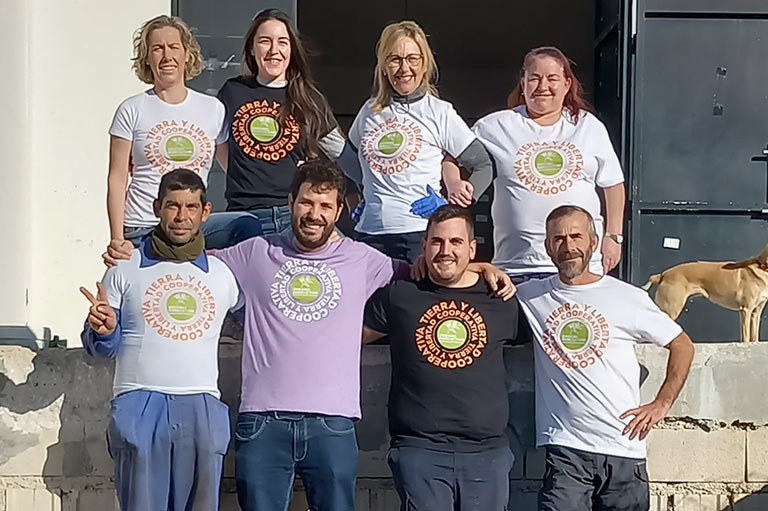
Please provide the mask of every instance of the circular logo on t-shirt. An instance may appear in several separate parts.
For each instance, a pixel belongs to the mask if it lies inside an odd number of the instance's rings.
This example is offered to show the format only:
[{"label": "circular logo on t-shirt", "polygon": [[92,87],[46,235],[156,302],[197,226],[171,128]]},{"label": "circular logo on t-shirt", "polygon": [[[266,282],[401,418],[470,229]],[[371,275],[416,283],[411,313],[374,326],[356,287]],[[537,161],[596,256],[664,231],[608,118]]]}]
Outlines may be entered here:
[{"label": "circular logo on t-shirt", "polygon": [[585,304],[566,303],[555,309],[547,318],[542,343],[543,349],[557,365],[570,369],[584,369],[594,364],[598,359],[602,357],[610,339],[610,328],[606,319],[595,307]]},{"label": "circular logo on t-shirt", "polygon": [[147,134],[144,149],[144,155],[151,166],[162,174],[178,168],[185,168],[199,173],[211,165],[214,149],[214,144],[203,129],[185,120],[178,121],[172,120],[156,124]]},{"label": "circular logo on t-shirt", "polygon": [[254,139],[262,143],[267,143],[273,141],[278,135],[280,130],[278,122],[274,117],[262,115],[254,117],[250,122],[249,130]]},{"label": "circular logo on t-shirt", "polygon": [[372,171],[388,175],[406,172],[418,158],[422,145],[422,127],[413,120],[394,118],[386,120],[363,135],[360,150],[363,157],[368,164]]},{"label": "circular logo on t-shirt", "polygon": [[516,152],[515,169],[518,178],[522,184],[535,193],[542,195],[556,195],[570,189],[580,176],[583,169],[583,157],[581,151],[573,144],[569,142],[540,142],[536,141],[524,145]]},{"label": "circular logo on t-shirt", "polygon": [[488,342],[488,336],[486,323],[482,315],[468,303],[452,301],[439,301],[430,307],[420,316],[415,333],[416,347],[429,363],[437,367],[450,370],[463,368],[472,364],[481,356]]},{"label": "circular logo on t-shirt", "polygon": [[299,322],[311,322],[318,321],[326,317],[339,306],[342,296],[342,287],[339,277],[334,269],[323,262],[293,259],[288,259],[275,274],[270,287],[270,296],[272,302],[286,318]]},{"label": "circular logo on t-shirt", "polygon": [[443,349],[454,351],[464,346],[469,339],[467,326],[459,320],[453,319],[448,319],[441,322],[437,327],[435,336],[438,343]]},{"label": "circular logo on t-shirt", "polygon": [[321,282],[318,278],[311,274],[300,274],[291,281],[290,288],[291,296],[300,303],[313,303],[321,296],[323,289]]},{"label": "circular logo on t-shirt", "polygon": [[540,152],[534,157],[534,167],[538,173],[547,178],[552,178],[559,174],[564,169],[563,160],[563,156],[557,151],[548,149]]},{"label": "circular logo on t-shirt", "polygon": [[559,333],[561,343],[566,350],[573,352],[578,352],[588,346],[591,339],[591,334],[589,326],[583,321],[579,319],[577,319],[566,323],[565,323]]},{"label": "circular logo on t-shirt", "polygon": [[195,154],[195,146],[192,140],[183,135],[173,135],[175,136],[168,137],[165,143],[165,148],[168,158],[175,162],[183,162],[191,160]]},{"label": "circular logo on t-shirt", "polygon": [[155,331],[161,337],[174,341],[194,341],[200,339],[213,327],[216,313],[216,305],[211,290],[199,279],[193,275],[174,274],[161,277],[152,282],[145,290],[142,300],[142,313],[148,327]]},{"label": "circular logo on t-shirt", "polygon": [[197,302],[195,297],[187,292],[182,291],[169,294],[165,302],[166,310],[169,316],[181,324],[189,321],[195,317],[197,310]]},{"label": "circular logo on t-shirt", "polygon": [[401,133],[397,131],[392,131],[381,136],[377,143],[377,147],[378,151],[382,156],[391,158],[396,156],[404,146],[405,136]]},{"label": "circular logo on t-shirt", "polygon": [[265,99],[248,102],[240,106],[234,115],[232,130],[233,137],[236,143],[247,156],[267,161],[278,161],[284,158],[298,146],[300,135],[299,124],[291,114],[284,118],[282,127],[278,121],[280,104],[275,101],[271,102]]}]

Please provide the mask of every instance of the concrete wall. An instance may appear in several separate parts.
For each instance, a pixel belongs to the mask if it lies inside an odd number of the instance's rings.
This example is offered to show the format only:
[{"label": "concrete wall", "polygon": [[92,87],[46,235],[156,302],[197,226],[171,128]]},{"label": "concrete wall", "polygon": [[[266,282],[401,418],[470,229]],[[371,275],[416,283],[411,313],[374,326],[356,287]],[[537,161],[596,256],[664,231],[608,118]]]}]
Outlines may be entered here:
[{"label": "concrete wall", "polygon": [[[88,359],[81,350],[54,349],[35,352],[19,347],[0,347],[0,511],[116,511],[111,464],[104,440],[108,420],[112,364]],[[649,437],[649,461],[654,511],[743,511],[768,509],[768,400],[763,399],[764,366],[768,365],[768,344],[750,345],[733,344],[699,345],[689,381],[668,419]],[[357,425],[360,459],[358,511],[398,510],[398,501],[385,460],[387,446],[386,403],[390,370],[387,347],[367,347],[363,359],[363,421]],[[543,469],[543,453],[533,447],[533,374],[530,347],[506,349],[507,379],[511,409],[509,436],[517,460],[511,474],[513,510],[533,511]],[[220,352],[221,386],[225,400],[234,408],[239,398],[239,344],[223,344]],[[666,351],[645,345],[637,350],[644,368],[643,401],[651,400],[664,377]],[[236,511],[233,458],[227,457],[222,511]],[[292,510],[306,510],[305,499],[299,483]]]},{"label": "concrete wall", "polygon": [[145,88],[131,73],[132,34],[146,19],[170,11],[170,0],[158,0],[53,2],[45,0],[3,0],[0,21],[0,40],[3,50],[3,78],[0,82],[0,152],[5,156],[0,176],[0,237],[12,250],[1,250],[0,258],[3,292],[0,296],[0,342],[58,336],[76,342],[85,303],[78,293],[79,285],[93,284],[103,272],[98,259],[109,237],[105,208],[109,122],[120,100]]}]

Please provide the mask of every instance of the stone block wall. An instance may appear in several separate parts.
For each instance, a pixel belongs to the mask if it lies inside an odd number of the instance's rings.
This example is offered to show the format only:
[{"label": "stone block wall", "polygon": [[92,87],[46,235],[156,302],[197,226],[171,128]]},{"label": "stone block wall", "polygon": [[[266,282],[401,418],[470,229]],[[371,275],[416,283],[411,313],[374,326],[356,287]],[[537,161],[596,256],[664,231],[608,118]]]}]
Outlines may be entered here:
[{"label": "stone block wall", "polygon": [[[32,351],[23,347],[0,346],[0,511],[117,511],[111,464],[104,438],[110,409],[112,366],[109,362],[91,360],[80,349]],[[764,369],[768,364],[768,344],[698,344],[691,377],[670,415],[649,437],[649,468],[653,511],[768,511],[768,401],[763,394]],[[357,509],[361,511],[397,511],[399,503],[386,462],[387,443],[386,408],[390,368],[387,347],[364,348],[362,394],[364,419],[357,428],[360,451]],[[511,474],[510,510],[533,511],[543,471],[543,452],[534,445],[532,353],[530,347],[506,348],[507,382],[511,410],[508,433],[516,462]],[[650,345],[637,348],[643,368],[642,400],[647,401],[653,398],[664,377],[666,351]],[[234,409],[239,399],[239,344],[223,344],[220,351],[221,387],[225,401]],[[238,511],[234,487],[234,464],[231,454],[226,462],[222,511]],[[307,510],[301,482],[297,481],[292,511]]]}]

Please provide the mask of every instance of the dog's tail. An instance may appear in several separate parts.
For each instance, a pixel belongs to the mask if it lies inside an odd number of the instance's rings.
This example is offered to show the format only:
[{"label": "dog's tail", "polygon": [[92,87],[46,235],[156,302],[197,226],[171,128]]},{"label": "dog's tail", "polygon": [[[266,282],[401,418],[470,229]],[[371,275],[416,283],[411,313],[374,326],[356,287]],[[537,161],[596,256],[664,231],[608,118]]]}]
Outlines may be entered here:
[{"label": "dog's tail", "polygon": [[642,289],[648,291],[651,287],[651,286],[655,284],[658,285],[661,281],[663,277],[661,273],[657,274],[655,274],[651,276],[647,282],[642,286]]}]

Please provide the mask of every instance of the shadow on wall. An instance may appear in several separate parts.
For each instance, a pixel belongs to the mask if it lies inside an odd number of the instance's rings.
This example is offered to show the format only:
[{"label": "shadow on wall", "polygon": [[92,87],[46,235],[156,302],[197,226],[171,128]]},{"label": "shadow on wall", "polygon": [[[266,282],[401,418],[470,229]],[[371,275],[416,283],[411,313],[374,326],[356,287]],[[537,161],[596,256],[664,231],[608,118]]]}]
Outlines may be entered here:
[{"label": "shadow on wall", "polygon": [[719,511],[765,511],[768,507],[768,485],[766,485],[758,492],[744,497],[740,499],[734,498],[732,502]]},{"label": "shadow on wall", "polygon": [[[112,362],[92,359],[81,349],[53,349],[33,351],[23,347],[8,347],[0,353],[0,407],[8,410],[0,410],[0,474],[42,477],[49,492],[63,494],[74,490],[84,477],[92,479],[102,477],[106,483],[112,475],[112,464],[105,447],[104,436],[108,423],[112,387],[103,383],[111,381]],[[48,444],[46,455],[38,450]]]}]

